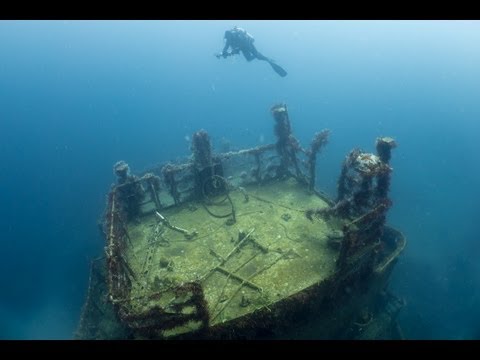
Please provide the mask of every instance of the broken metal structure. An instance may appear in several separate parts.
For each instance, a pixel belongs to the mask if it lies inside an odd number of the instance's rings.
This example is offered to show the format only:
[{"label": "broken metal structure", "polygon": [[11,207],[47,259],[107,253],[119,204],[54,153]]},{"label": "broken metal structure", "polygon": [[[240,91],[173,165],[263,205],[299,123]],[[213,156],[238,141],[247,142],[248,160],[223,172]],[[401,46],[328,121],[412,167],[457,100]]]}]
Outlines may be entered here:
[{"label": "broken metal structure", "polygon": [[202,129],[192,136],[192,159],[183,163],[171,163],[151,169],[140,176],[131,175],[127,163],[119,162],[113,167],[119,181],[110,190],[103,222],[103,234],[106,240],[106,256],[93,262],[88,293],[77,334],[78,338],[263,338],[283,336],[294,329],[298,335],[315,321],[324,325],[315,332],[319,338],[360,338],[368,332],[372,338],[401,338],[396,317],[403,303],[388,291],[387,282],[394,265],[406,242],[401,233],[385,224],[387,211],[391,204],[388,195],[391,171],[389,163],[391,149],[397,146],[392,138],[377,138],[378,156],[354,150],[346,157],[338,183],[338,194],[336,202],[315,188],[317,155],[327,143],[329,132],[325,130],[316,134],[309,149],[304,149],[293,134],[287,107],[281,104],[272,107],[277,143],[236,151],[214,153],[208,133]]}]

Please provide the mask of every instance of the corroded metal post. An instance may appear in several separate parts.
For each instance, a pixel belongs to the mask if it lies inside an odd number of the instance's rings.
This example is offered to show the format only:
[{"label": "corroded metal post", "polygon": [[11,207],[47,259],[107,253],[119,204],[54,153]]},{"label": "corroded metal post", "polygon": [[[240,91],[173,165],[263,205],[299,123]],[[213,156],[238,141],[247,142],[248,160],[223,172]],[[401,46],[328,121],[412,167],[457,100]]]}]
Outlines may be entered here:
[{"label": "corroded metal post", "polygon": [[[394,139],[389,137],[384,137],[376,139],[376,144],[377,153],[380,158],[382,162],[388,165],[390,160],[391,154],[391,150],[397,146],[397,145]],[[386,198],[390,187],[390,181],[391,171],[387,171],[377,176],[377,181],[376,194],[379,199]]]},{"label": "corroded metal post", "polygon": [[180,194],[178,190],[178,186],[177,182],[175,178],[176,169],[175,165],[171,164],[166,164],[162,169],[161,171],[165,182],[168,187],[170,195],[171,195],[174,201],[174,204],[177,205],[180,203]]},{"label": "corroded metal post", "polygon": [[201,172],[205,169],[211,169],[212,165],[212,154],[211,143],[210,138],[208,134],[205,130],[201,130],[194,133],[192,137],[192,149],[195,169],[199,172]]},{"label": "corroded metal post", "polygon": [[119,202],[125,211],[128,219],[129,220],[136,217],[140,214],[141,203],[145,196],[145,192],[139,181],[139,178],[135,175],[130,174],[130,170],[128,164],[124,161],[118,161],[114,166],[114,173],[118,176],[117,181],[118,185],[116,187],[119,198],[118,197]]},{"label": "corroded metal post", "polygon": [[206,196],[218,194],[225,191],[225,186],[224,182],[215,181],[214,174],[223,177],[223,168],[220,159],[215,158],[212,154],[212,150],[210,138],[208,134],[205,130],[201,130],[194,133],[192,137],[193,167],[195,179],[195,194],[197,198],[202,199]]},{"label": "corroded metal post", "polygon": [[307,152],[308,159],[309,179],[309,191],[313,191],[315,186],[316,172],[316,159],[317,155],[321,148],[325,146],[328,140],[329,130],[325,129],[320,132],[316,133],[312,141],[310,148]]},{"label": "corroded metal post", "polygon": [[152,173],[148,173],[143,176],[143,178],[147,183],[148,191],[150,195],[151,200],[155,203],[155,206],[157,210],[161,210],[162,206],[160,199],[158,194],[160,190],[160,178]]},{"label": "corroded metal post", "polygon": [[274,130],[277,137],[276,150],[280,157],[280,165],[277,170],[277,177],[281,178],[289,175],[289,166],[293,165],[298,180],[303,178],[298,165],[296,154],[297,151],[301,150],[298,140],[293,136],[290,123],[287,107],[285,104],[280,104],[274,106],[271,110],[273,116],[276,122]]}]

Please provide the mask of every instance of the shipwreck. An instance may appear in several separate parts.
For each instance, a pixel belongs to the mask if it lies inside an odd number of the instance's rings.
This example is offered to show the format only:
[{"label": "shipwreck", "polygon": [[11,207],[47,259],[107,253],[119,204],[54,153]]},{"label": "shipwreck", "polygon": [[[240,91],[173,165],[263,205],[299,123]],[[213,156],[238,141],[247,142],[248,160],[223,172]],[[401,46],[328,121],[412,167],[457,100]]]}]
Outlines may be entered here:
[{"label": "shipwreck", "polygon": [[294,136],[286,104],[279,104],[271,109],[277,142],[248,149],[214,153],[208,133],[202,129],[192,135],[192,156],[183,163],[170,163],[150,169],[142,174],[132,175],[128,163],[120,161],[113,166],[118,181],[110,189],[101,228],[105,243],[105,255],[92,261],[87,296],[76,334],[77,339],[244,339],[295,338],[344,339],[402,339],[402,334],[396,318],[405,303],[388,290],[388,281],[397,260],[407,242],[401,232],[386,224],[387,213],[392,204],[388,196],[392,172],[390,164],[391,151],[397,146],[394,139],[386,137],[376,138],[376,155],[355,148],[345,158],[340,171],[336,197],[332,198],[316,188],[316,176],[323,173],[317,166],[317,156],[327,144],[330,134],[328,130],[317,132],[308,148],[304,148]]}]

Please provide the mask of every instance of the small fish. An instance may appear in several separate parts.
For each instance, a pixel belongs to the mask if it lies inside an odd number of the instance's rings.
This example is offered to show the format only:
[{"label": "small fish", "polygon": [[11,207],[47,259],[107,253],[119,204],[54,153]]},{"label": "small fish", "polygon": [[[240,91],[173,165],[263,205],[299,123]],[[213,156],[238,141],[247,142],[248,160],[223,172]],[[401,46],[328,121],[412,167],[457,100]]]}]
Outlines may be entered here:
[{"label": "small fish", "polygon": [[190,140],[191,140],[189,135],[185,135],[184,139],[186,140],[184,141],[190,142]]},{"label": "small fish", "polygon": [[259,137],[259,143],[263,144],[265,140],[265,138],[263,134],[262,133]]}]

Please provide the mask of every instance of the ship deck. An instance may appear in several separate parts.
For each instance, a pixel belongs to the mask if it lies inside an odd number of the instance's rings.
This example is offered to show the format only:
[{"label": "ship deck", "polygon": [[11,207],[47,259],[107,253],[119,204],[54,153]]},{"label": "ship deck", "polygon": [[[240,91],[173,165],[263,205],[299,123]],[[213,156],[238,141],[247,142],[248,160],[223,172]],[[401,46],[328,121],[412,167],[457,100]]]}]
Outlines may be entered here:
[{"label": "ship deck", "polygon": [[[158,304],[167,310],[176,301],[175,296],[163,297],[154,303],[146,304],[134,299],[143,299],[156,292],[167,292],[179,284],[200,281],[207,304],[211,326],[237,318],[261,308],[269,306],[331,276],[335,269],[335,261],[339,253],[327,244],[329,234],[341,228],[341,223],[338,219],[309,221],[304,214],[304,209],[328,207],[328,203],[292,179],[261,186],[256,185],[245,188],[248,195],[248,202],[241,191],[232,191],[230,195],[236,211],[236,224],[227,224],[229,218],[219,218],[211,216],[201,203],[192,202],[161,211],[172,225],[191,231],[197,231],[197,235],[191,239],[161,223],[154,214],[142,217],[140,221],[128,224],[128,232],[131,245],[126,254],[127,260],[137,279],[132,285],[130,296],[130,305],[139,310]],[[228,214],[231,210],[228,200],[219,205],[208,206],[208,210],[216,215]],[[190,331],[189,326],[185,326],[184,332]],[[176,327],[175,332],[183,332]]]}]

